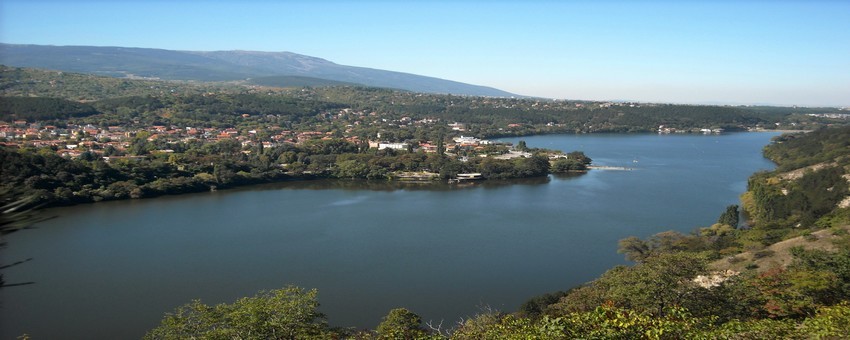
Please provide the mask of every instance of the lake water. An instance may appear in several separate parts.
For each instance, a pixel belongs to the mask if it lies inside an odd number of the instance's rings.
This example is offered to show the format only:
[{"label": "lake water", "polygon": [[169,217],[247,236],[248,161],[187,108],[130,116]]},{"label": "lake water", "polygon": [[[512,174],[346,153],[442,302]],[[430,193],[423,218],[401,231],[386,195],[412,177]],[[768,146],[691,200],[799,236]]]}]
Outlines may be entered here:
[{"label": "lake water", "polygon": [[427,320],[445,320],[447,325],[477,312],[483,305],[509,312],[534,295],[568,288],[593,279],[612,266],[626,262],[616,251],[618,240],[631,235],[644,237],[666,230],[687,231],[714,223],[728,204],[737,204],[750,173],[774,167],[760,152],[775,133],[738,133],[717,136],[689,135],[552,135],[521,138],[531,147],[584,151],[598,165],[631,167],[632,171],[595,170],[583,175],[507,182],[482,182],[467,186],[321,181],[284,183],[232,190],[152,199],[101,203],[48,210],[58,218],[39,224],[38,228],[10,235],[2,262],[33,257],[33,261],[4,271],[8,282],[36,281],[31,285],[0,290],[0,339],[10,339],[25,332],[39,339],[137,338],[158,324],[164,313],[197,298],[208,304],[228,302],[264,290],[293,285],[318,289],[321,309],[335,326],[374,327],[391,308],[407,307]]}]

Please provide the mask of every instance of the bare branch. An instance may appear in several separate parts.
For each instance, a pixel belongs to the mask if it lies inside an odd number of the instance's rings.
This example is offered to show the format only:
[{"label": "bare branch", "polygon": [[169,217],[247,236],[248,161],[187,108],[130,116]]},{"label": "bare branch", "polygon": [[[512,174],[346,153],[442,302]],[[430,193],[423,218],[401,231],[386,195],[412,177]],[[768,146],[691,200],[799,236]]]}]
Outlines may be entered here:
[{"label": "bare branch", "polygon": [[428,321],[426,324],[430,330],[440,336],[444,337],[449,338],[453,330],[452,328],[443,329],[443,324],[444,320],[441,319],[439,323],[435,327],[433,320]]}]

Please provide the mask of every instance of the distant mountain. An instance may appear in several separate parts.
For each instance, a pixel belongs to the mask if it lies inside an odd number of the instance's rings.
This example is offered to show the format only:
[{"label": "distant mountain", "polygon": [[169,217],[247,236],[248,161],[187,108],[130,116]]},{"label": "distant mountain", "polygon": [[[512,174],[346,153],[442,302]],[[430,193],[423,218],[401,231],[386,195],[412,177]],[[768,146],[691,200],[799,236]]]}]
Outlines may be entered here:
[{"label": "distant mountain", "polygon": [[287,52],[225,51],[180,51],[144,48],[77,46],[59,46],[0,44],[0,64],[11,66],[38,68],[121,77],[140,77],[179,80],[219,81],[280,76],[299,76],[369,86],[401,89],[417,92],[504,97],[517,96],[510,93],[492,88],[406,73],[341,65],[319,58]]},{"label": "distant mountain", "polygon": [[250,79],[249,83],[257,85],[275,87],[315,87],[338,86],[363,86],[363,84],[358,84],[310,77],[298,76],[271,76],[269,77],[262,77]]}]

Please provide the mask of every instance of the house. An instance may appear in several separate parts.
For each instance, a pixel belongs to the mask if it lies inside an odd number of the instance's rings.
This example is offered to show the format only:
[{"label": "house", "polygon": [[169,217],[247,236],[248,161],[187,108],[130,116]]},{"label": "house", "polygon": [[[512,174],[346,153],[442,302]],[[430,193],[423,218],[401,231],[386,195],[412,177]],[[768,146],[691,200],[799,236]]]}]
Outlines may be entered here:
[{"label": "house", "polygon": [[433,144],[429,143],[420,143],[419,145],[419,149],[420,149],[427,153],[436,153],[438,150],[437,145]]},{"label": "house", "polygon": [[405,143],[389,143],[379,142],[378,145],[378,150],[388,149],[401,150],[407,150],[409,144]]},{"label": "house", "polygon": [[460,135],[462,136],[453,138],[454,142],[461,146],[470,146],[487,145],[492,143],[488,140],[484,140],[473,137]]},{"label": "house", "polygon": [[449,128],[450,126],[452,130],[457,131],[465,131],[465,124],[455,122],[455,123],[448,124]]}]

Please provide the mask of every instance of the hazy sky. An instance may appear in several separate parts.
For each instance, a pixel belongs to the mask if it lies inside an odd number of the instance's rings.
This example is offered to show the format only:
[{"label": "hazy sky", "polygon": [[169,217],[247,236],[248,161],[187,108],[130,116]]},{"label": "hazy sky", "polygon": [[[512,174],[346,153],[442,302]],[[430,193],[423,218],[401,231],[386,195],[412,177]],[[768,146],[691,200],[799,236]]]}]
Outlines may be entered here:
[{"label": "hazy sky", "polygon": [[850,1],[482,1],[185,1],[78,1],[0,0],[0,42],[26,44],[117,46],[191,50],[233,50],[288,51],[322,58],[341,64],[407,72],[494,87],[519,94],[556,98],[604,100],[614,99],[662,102],[850,106]]}]

